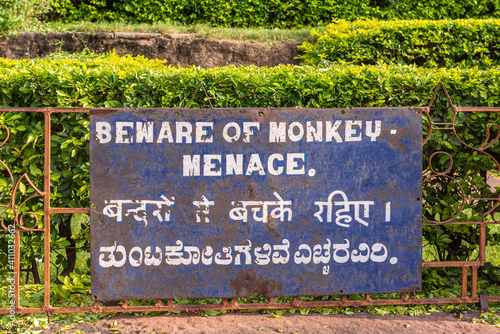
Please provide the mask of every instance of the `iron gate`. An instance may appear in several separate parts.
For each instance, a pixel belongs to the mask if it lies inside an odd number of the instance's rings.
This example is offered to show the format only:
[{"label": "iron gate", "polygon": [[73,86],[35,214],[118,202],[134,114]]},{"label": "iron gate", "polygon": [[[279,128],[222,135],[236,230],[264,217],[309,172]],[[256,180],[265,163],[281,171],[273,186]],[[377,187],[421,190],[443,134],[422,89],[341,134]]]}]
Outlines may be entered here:
[{"label": "iron gate", "polygon": [[[51,200],[51,116],[60,113],[88,113],[96,109],[74,108],[0,108],[0,112],[17,113],[21,112],[34,113],[42,113],[44,117],[44,176],[43,189],[38,189],[26,173],[21,176],[13,175],[7,164],[0,161],[12,183],[12,192],[8,203],[0,206],[4,209],[2,215],[9,209],[13,214],[13,224],[2,216],[1,225],[4,232],[12,234],[14,254],[13,264],[15,293],[14,303],[15,313],[23,314],[36,313],[47,313],[50,318],[51,313],[114,312],[183,311],[188,312],[204,310],[230,310],[275,309],[310,307],[353,307],[379,305],[440,304],[449,303],[481,303],[484,307],[489,302],[500,302],[500,296],[478,296],[477,284],[479,268],[485,264],[486,230],[488,224],[498,224],[493,214],[500,203],[500,198],[481,198],[468,196],[459,185],[459,193],[462,203],[456,213],[450,218],[443,220],[435,220],[424,215],[425,221],[422,225],[479,225],[479,250],[478,259],[474,261],[450,261],[422,262],[422,268],[438,267],[443,268],[456,267],[461,268],[461,296],[457,298],[416,298],[415,293],[402,292],[398,299],[373,299],[367,293],[362,300],[350,299],[348,295],[341,295],[340,300],[318,301],[300,301],[296,296],[289,302],[278,302],[272,297],[265,303],[238,303],[235,298],[223,298],[221,304],[187,305],[174,304],[173,300],[157,300],[155,305],[131,306],[124,300],[120,306],[107,306],[95,301],[92,306],[80,307],[55,307],[50,304],[50,246],[51,216],[55,214],[90,214],[90,208],[51,207]],[[489,135],[494,125],[488,125],[486,131],[486,139],[480,147],[476,148],[465,143],[457,134],[456,117],[458,113],[500,113],[500,107],[462,107],[454,106],[443,84],[439,83],[428,107],[420,107],[428,126],[423,139],[424,147],[435,131],[445,131],[463,145],[493,159],[497,170],[500,170],[498,161],[486,151],[500,138],[500,131],[494,136]],[[22,307],[20,299],[20,255],[22,250],[20,246],[20,235],[27,232],[42,233],[44,242],[44,290],[43,307]],[[424,183],[443,178],[455,182],[454,175],[449,174],[453,160],[449,153],[442,151],[430,153],[428,160],[429,168],[423,176]],[[36,197],[43,199],[43,220],[32,227],[25,227],[23,220],[27,214],[38,219],[34,213],[21,213],[20,209],[26,201]],[[471,201],[487,201],[492,203],[490,209],[482,214],[480,221],[457,221],[467,202]],[[438,121],[433,120],[430,110],[434,103],[438,92],[442,87],[453,112],[450,120]],[[37,193],[20,204],[16,203],[16,197],[24,179]],[[448,167],[440,171],[433,166],[432,159],[440,155],[448,157]],[[9,129],[3,124],[0,128],[7,133],[5,140],[1,143],[0,148],[9,140]],[[1,308],[0,314],[9,314],[11,308]],[[117,112],[122,109],[101,108],[108,112]],[[468,277],[470,270],[470,283]]]}]

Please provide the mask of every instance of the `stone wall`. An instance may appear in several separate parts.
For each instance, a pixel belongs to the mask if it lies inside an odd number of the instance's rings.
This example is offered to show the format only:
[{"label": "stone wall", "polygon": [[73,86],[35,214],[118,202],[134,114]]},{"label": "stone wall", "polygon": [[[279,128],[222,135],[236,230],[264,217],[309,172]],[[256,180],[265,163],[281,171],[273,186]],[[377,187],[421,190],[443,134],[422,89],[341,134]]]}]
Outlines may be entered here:
[{"label": "stone wall", "polygon": [[269,47],[262,44],[200,38],[193,34],[177,34],[165,35],[153,33],[111,33],[54,32],[50,33],[21,33],[17,36],[0,37],[0,57],[21,59],[43,57],[58,51],[80,52],[87,48],[96,53],[104,53],[114,49],[118,55],[130,54],[165,60],[168,64],[185,67],[194,65],[204,68],[211,68],[229,65],[244,66],[254,65],[259,66],[275,66],[281,64],[299,64],[300,62],[294,58],[298,56],[297,43],[288,42],[275,44]]}]

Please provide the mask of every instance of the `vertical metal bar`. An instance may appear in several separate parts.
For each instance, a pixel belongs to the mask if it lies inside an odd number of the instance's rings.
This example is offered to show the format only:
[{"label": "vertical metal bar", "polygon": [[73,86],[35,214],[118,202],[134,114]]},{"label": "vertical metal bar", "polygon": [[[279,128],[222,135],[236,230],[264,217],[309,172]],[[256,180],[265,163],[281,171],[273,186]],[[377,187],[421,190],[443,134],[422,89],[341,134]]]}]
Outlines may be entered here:
[{"label": "vertical metal bar", "polygon": [[46,109],[44,112],[45,123],[44,121],[44,309],[47,310],[50,306],[50,223],[51,219],[50,214],[50,180],[51,146],[51,119],[50,117],[51,109]]},{"label": "vertical metal bar", "polygon": [[478,268],[477,266],[473,266],[471,269],[471,297],[473,298],[477,297],[477,276]]},{"label": "vertical metal bar", "polygon": [[461,292],[461,296],[462,298],[466,298],[467,296],[467,277],[468,267],[466,266],[462,266],[462,273]]},{"label": "vertical metal bar", "polygon": [[347,295],[341,295],[341,305],[344,306],[347,304]]},{"label": "vertical metal bar", "polygon": [[[15,238],[14,243],[15,241],[14,250],[15,248],[14,261],[14,275],[15,291],[14,300],[16,311],[17,313],[20,306],[20,276],[21,272],[20,263],[20,234],[21,230],[17,229],[15,229]],[[16,226],[16,222],[14,222],[14,229]]]},{"label": "vertical metal bar", "polygon": [[481,261],[481,264],[484,265],[485,261],[485,257],[486,237],[486,223],[484,222],[482,222],[480,226],[479,247],[479,261]]}]

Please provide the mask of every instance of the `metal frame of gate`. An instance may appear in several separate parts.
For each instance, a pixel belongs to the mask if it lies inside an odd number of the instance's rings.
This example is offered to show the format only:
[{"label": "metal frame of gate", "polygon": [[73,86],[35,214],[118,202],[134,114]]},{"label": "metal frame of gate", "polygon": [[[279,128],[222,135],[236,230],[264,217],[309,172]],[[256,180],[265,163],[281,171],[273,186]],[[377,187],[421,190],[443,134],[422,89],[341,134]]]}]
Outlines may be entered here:
[{"label": "metal frame of gate", "polygon": [[[46,313],[50,317],[52,313],[152,312],[175,311],[194,312],[205,310],[239,310],[329,307],[353,307],[383,305],[441,304],[454,303],[479,303],[483,306],[490,302],[500,302],[500,296],[478,295],[477,290],[478,269],[485,264],[486,228],[488,224],[499,224],[495,222],[487,222],[486,217],[494,211],[500,203],[500,198],[471,198],[462,193],[462,206],[452,218],[445,221],[422,223],[426,225],[479,225],[479,256],[477,261],[429,262],[422,262],[422,268],[437,267],[443,268],[456,267],[461,268],[461,296],[456,298],[416,298],[415,293],[401,293],[399,299],[372,299],[368,293],[360,300],[349,299],[349,295],[341,295],[340,300],[318,301],[301,301],[295,296],[291,302],[277,302],[272,296],[267,303],[239,303],[234,299],[223,299],[221,304],[185,305],[174,304],[173,300],[166,300],[166,304],[161,300],[157,300],[155,305],[131,306],[126,300],[117,306],[105,306],[96,301],[92,306],[82,307],[53,307],[50,301],[50,242],[51,214],[90,214],[90,208],[69,208],[51,207],[50,187],[51,139],[51,115],[58,113],[88,113],[92,110],[120,111],[124,108],[0,108],[0,112],[17,112],[44,113],[44,180],[43,191],[37,188],[26,173],[16,179],[7,165],[0,159],[0,163],[7,171],[13,185],[11,198],[8,204],[0,205],[5,211],[11,209],[14,214],[14,242],[15,246],[14,271],[15,287],[14,302],[16,314]],[[43,307],[22,307],[20,300],[20,234],[27,231],[43,233],[44,239],[44,294]],[[500,131],[488,145],[491,123],[487,128],[487,138],[482,147],[473,148],[462,141],[457,134],[455,127],[455,119],[458,112],[470,113],[477,112],[500,113],[500,107],[462,107],[454,106],[443,83],[439,83],[428,106],[420,108],[429,121],[428,133],[423,142],[424,146],[434,130],[450,131],[462,144],[491,157],[500,169],[498,162],[485,151],[500,139]],[[29,200],[36,197],[43,197],[44,207],[43,229],[25,227],[23,221],[25,214],[37,215],[30,213],[20,214],[20,208]],[[492,208],[482,215],[482,221],[470,222],[460,222],[454,221],[463,209],[466,201],[494,201]],[[444,92],[453,112],[451,122],[433,122],[430,111],[441,88]],[[19,205],[16,202],[16,193],[23,178],[37,192]],[[440,151],[432,154],[429,159],[430,174],[425,174],[425,182],[437,176],[453,177],[448,175],[449,169],[442,172],[435,171],[430,164],[432,157],[437,154],[445,154],[452,158],[448,153]],[[9,140],[10,130],[4,125],[0,125],[1,131],[7,131],[7,137],[0,145],[2,146]],[[2,217],[0,231],[10,232]],[[0,314],[9,314],[10,308],[0,308]],[[468,273],[471,269],[470,291],[468,291]]]}]

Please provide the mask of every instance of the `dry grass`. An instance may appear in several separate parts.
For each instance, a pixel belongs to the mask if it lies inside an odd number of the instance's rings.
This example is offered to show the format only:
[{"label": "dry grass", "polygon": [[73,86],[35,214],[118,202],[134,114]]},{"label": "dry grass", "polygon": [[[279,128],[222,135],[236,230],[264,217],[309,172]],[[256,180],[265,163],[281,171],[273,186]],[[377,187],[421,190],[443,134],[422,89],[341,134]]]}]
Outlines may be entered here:
[{"label": "dry grass", "polygon": [[[271,29],[249,28],[218,28],[207,25],[185,25],[169,23],[141,24],[137,24],[118,22],[80,22],[67,24],[58,22],[50,22],[23,29],[23,31],[40,32],[52,32],[56,31],[63,32],[87,32],[91,33],[98,32],[124,32],[174,34],[185,33],[193,33],[200,37],[212,39],[220,39],[262,43],[268,45],[280,42],[284,42],[288,41],[298,43],[308,40],[311,41],[310,31],[312,27],[293,29]],[[321,31],[325,27],[314,27]]]}]

